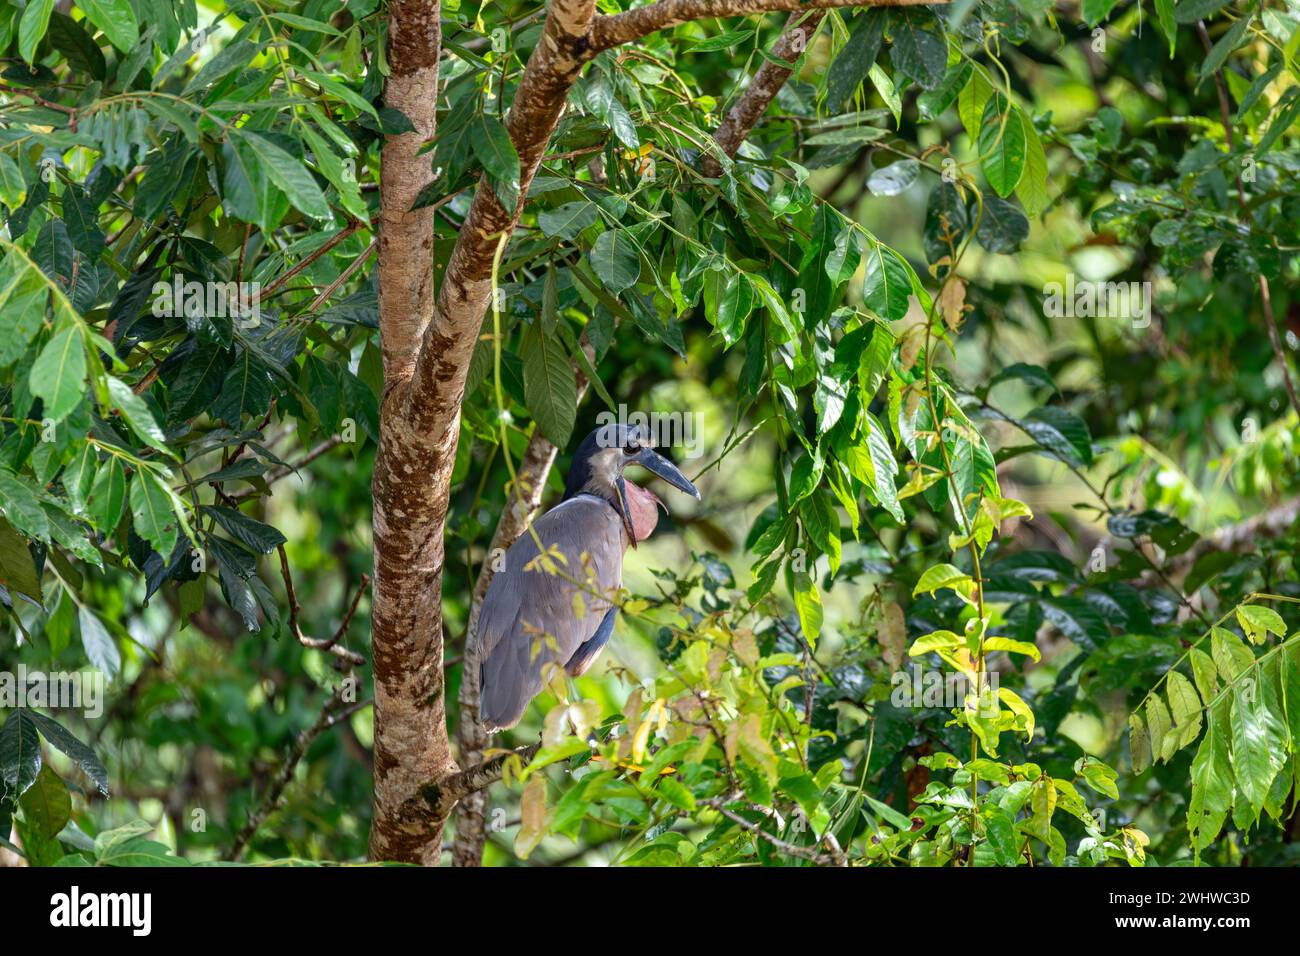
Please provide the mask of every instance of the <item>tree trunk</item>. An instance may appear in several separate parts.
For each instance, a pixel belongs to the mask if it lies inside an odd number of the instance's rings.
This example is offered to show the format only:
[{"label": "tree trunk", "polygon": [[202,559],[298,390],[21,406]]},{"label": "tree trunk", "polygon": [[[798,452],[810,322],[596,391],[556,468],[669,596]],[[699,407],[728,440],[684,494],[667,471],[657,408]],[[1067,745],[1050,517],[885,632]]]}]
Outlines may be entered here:
[{"label": "tree trunk", "polygon": [[443,546],[441,527],[448,499],[437,493],[432,471],[449,471],[455,448],[430,448],[423,435],[415,435],[401,412],[407,398],[419,342],[434,315],[433,210],[409,211],[420,191],[433,178],[430,158],[416,153],[435,130],[440,48],[440,3],[417,0],[389,0],[389,59],[392,70],[385,89],[385,103],[405,113],[416,131],[387,138],[382,153],[378,278],[385,389],[381,407],[379,445],[372,482],[374,565],[372,631],[375,690],[374,791],[370,854],[374,859],[437,864],[442,833],[413,798],[421,784],[455,771],[446,730],[439,605]]}]

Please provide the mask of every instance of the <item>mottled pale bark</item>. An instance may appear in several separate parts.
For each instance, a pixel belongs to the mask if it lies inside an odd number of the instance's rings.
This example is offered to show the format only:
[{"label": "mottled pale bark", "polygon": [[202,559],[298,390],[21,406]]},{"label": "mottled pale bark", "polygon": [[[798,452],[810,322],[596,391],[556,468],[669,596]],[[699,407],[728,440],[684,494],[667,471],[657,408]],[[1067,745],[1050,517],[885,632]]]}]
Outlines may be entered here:
[{"label": "mottled pale bark", "polygon": [[434,208],[410,210],[421,190],[433,180],[429,154],[419,155],[419,150],[435,133],[441,36],[439,0],[389,0],[389,61],[392,71],[384,90],[384,104],[400,111],[412,122],[415,131],[385,138],[381,156],[381,197],[378,268],[382,350],[387,383],[410,377],[420,339],[434,314]]},{"label": "mottled pale bark", "polygon": [[378,276],[385,391],[381,412],[379,449],[373,475],[373,563],[372,633],[375,688],[374,795],[370,851],[372,858],[437,864],[439,852],[438,836],[425,814],[402,812],[408,798],[423,782],[454,771],[446,729],[441,636],[426,623],[438,619],[437,584],[442,566],[441,520],[448,500],[427,477],[449,453],[446,442],[433,446],[413,430],[401,410],[420,338],[433,316],[433,211],[409,212],[416,197],[432,177],[430,158],[416,156],[420,145],[435,133],[440,48],[440,3],[417,0],[389,0],[389,60],[392,70],[385,88],[385,102],[408,116],[417,131],[387,138],[382,153]]}]

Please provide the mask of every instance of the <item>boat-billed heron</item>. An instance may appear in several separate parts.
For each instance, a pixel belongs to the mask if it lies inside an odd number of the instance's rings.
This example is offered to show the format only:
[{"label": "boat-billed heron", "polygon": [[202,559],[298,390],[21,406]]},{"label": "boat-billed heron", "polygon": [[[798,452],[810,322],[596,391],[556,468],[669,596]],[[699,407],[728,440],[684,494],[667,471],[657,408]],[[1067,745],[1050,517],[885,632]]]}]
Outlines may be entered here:
[{"label": "boat-billed heron", "polygon": [[506,551],[504,567],[493,576],[479,615],[481,693],[480,720],[490,732],[517,724],[528,704],[542,690],[545,665],[556,662],[571,676],[583,675],[612,636],[617,609],[612,599],[622,585],[622,564],[626,549],[649,536],[657,524],[658,497],[623,477],[624,468],[637,464],[698,500],[699,490],[669,461],[655,450],[648,429],[608,423],[589,434],[575,453],[563,499],[534,522],[533,530],[549,554],[561,553],[564,560],[541,558],[533,534],[526,532]]}]

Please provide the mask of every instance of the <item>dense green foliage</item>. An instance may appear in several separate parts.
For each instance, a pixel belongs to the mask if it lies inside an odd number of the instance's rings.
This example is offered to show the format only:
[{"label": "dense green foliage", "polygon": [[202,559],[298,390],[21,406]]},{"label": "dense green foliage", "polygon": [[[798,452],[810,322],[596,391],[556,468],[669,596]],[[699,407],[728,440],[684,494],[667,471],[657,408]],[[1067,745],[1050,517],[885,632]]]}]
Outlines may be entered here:
[{"label": "dense green foliage", "polygon": [[[515,467],[534,428],[561,447],[554,492],[572,446],[610,407],[687,413],[705,454],[683,465],[705,493],[630,557],[620,627],[605,659],[576,683],[553,682],[507,741],[544,745],[491,792],[489,862],[606,860],[645,865],[1295,863],[1300,753],[1300,604],[1295,511],[1236,540],[1215,530],[1286,509],[1300,491],[1300,422],[1286,391],[1300,335],[1300,8],[1288,3],[963,0],[950,7],[834,11],[733,163],[711,145],[720,118],[781,30],[779,16],[686,24],[598,57],[579,82],[497,271],[498,289],[469,372],[445,549],[450,701],[472,589]],[[0,9],[0,370],[0,670],[99,672],[108,683],[102,716],[0,703],[0,843],[42,864],[363,857],[370,810],[369,665],[296,639],[328,639],[368,660],[369,492],[383,381],[372,257],[382,140],[411,126],[384,104],[386,22],[379,0],[208,2],[7,0]],[[443,4],[445,97],[428,160],[440,173],[419,204],[439,206],[436,247],[444,263],[480,174],[507,204],[519,194],[519,161],[501,120],[539,30],[535,3]],[[244,313],[210,297],[229,283],[258,283]],[[580,405],[574,364],[593,375],[592,395]],[[723,164],[716,180],[699,172],[706,154]]]}]

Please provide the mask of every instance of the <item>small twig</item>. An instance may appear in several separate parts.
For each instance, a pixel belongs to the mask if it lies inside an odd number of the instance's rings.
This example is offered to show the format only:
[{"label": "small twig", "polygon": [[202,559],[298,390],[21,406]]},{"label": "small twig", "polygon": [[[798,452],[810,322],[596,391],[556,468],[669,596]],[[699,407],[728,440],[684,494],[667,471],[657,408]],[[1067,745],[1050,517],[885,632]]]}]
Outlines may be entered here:
[{"label": "small twig", "polygon": [[350,236],[362,228],[363,224],[360,220],[352,219],[346,227],[342,229],[310,254],[306,256],[288,271],[277,277],[259,294],[255,302],[260,302],[263,297],[269,296],[299,274],[317,260],[331,251]]},{"label": "small twig", "polygon": [[286,590],[289,607],[289,626],[299,643],[305,647],[329,653],[353,665],[363,665],[366,659],[359,654],[337,644],[344,636],[365,590],[370,584],[370,576],[363,573],[356,593],[335,634],[327,640],[307,637],[303,632],[299,622],[301,607],[298,600],[284,545],[280,544],[277,549],[280,561],[282,577]]},{"label": "small twig", "polygon": [[847,860],[832,836],[832,853],[822,853],[812,848],[794,845],[766,831],[760,826],[746,819],[725,806],[728,802],[733,802],[733,798],[716,798],[708,801],[701,801],[701,805],[710,807],[745,830],[764,839],[784,853],[820,865],[847,866]]},{"label": "small twig", "polygon": [[70,117],[70,130],[76,133],[78,109],[47,100],[35,93],[6,85],[0,83],[0,92],[28,97],[40,106],[63,113]]},{"label": "small twig", "polygon": [[[342,435],[335,435],[318,445],[296,462],[288,465],[278,467],[270,472],[264,479],[268,486],[298,471],[342,443]],[[232,501],[237,504],[256,496],[260,492],[254,491],[246,491],[229,497]]]},{"label": "small twig", "polygon": [[352,703],[345,702],[341,693],[345,683],[329,697],[314,725],[300,733],[261,803],[252,811],[231,848],[225,855],[225,860],[232,861],[238,859],[261,825],[279,805],[284,792],[294,775],[296,768],[314,741],[327,730],[373,703],[369,699]]},{"label": "small twig", "polygon": [[307,309],[308,314],[316,312],[324,302],[328,300],[364,263],[377,247],[377,239],[373,239],[367,248],[347,267],[343,271],[338,278],[323,290],[312,302]]}]

